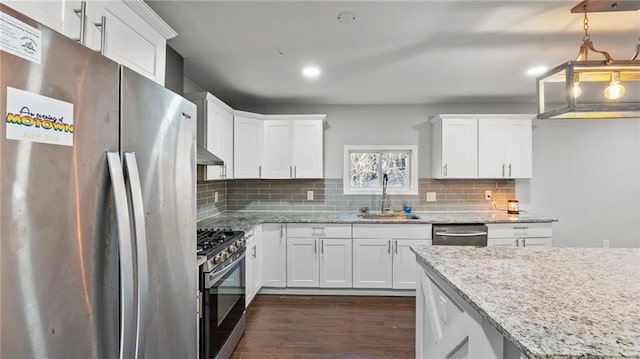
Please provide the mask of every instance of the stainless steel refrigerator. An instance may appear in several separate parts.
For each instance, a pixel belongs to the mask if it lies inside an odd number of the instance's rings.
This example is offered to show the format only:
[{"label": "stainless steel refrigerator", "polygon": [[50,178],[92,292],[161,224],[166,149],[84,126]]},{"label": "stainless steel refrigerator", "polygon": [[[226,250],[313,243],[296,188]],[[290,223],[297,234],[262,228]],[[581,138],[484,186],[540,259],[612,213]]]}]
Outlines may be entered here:
[{"label": "stainless steel refrigerator", "polygon": [[0,4],[0,108],[5,119],[0,126],[0,357],[4,359],[23,358],[195,358],[197,354],[195,208],[196,106],[138,74]]}]

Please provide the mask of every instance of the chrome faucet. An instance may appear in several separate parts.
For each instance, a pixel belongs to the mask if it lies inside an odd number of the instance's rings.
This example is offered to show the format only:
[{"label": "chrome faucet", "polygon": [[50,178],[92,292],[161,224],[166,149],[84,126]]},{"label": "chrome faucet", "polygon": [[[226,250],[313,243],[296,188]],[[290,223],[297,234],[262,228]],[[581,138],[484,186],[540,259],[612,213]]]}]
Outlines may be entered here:
[{"label": "chrome faucet", "polygon": [[385,209],[389,209],[390,208],[385,208],[386,196],[387,184],[388,180],[388,176],[386,173],[383,175],[382,194],[382,199],[381,210],[381,214],[383,214],[385,213]]}]

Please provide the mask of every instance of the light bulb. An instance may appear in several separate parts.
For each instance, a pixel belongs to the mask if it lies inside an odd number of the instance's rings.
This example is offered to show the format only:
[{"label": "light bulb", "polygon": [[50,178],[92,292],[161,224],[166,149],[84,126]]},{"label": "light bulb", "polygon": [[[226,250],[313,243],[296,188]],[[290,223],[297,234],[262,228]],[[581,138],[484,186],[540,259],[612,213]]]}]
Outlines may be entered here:
[{"label": "light bulb", "polygon": [[625,92],[625,88],[620,83],[620,72],[613,72],[611,77],[611,81],[609,86],[604,90],[604,95],[607,99],[612,100],[616,100],[624,96]]},{"label": "light bulb", "polygon": [[579,85],[579,82],[575,82],[572,90],[572,94],[574,98],[578,98],[581,95],[582,91]]},{"label": "light bulb", "polygon": [[616,100],[622,97],[625,93],[625,88],[619,82],[615,83],[613,82],[605,89],[604,94],[605,97],[610,100]]}]

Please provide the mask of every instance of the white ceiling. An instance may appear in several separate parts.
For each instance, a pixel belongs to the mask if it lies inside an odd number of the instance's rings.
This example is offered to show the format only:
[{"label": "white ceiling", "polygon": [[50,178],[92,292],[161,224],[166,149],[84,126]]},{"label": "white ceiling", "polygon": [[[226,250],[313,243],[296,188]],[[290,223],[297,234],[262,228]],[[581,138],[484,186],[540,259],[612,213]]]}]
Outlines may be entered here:
[{"label": "white ceiling", "polygon": [[[179,35],[168,43],[185,58],[185,75],[224,100],[233,103],[292,104],[397,104],[507,102],[530,103],[535,102],[535,79],[524,74],[527,69],[535,65],[555,66],[575,58],[583,36],[582,14],[571,14],[570,10],[579,1],[480,1],[314,1],[164,1],[147,2]],[[591,36],[596,48],[608,51],[614,59],[630,59],[640,33],[640,11],[589,14]],[[307,64],[316,64],[324,73],[315,81],[301,77],[301,68]],[[358,17],[351,25],[337,22],[337,14],[350,10]],[[600,59],[594,53],[591,59]]]}]

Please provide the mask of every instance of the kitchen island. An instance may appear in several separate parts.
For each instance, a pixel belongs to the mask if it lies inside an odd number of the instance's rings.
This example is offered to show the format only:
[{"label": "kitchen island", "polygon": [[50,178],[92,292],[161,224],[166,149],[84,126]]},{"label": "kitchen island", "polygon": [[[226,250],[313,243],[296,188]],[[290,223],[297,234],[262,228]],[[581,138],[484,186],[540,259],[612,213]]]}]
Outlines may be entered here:
[{"label": "kitchen island", "polygon": [[640,357],[640,249],[550,248],[523,249],[519,248],[432,247],[419,246],[412,248],[416,255],[418,266],[416,358],[468,357],[473,358],[579,358],[615,358]]}]

